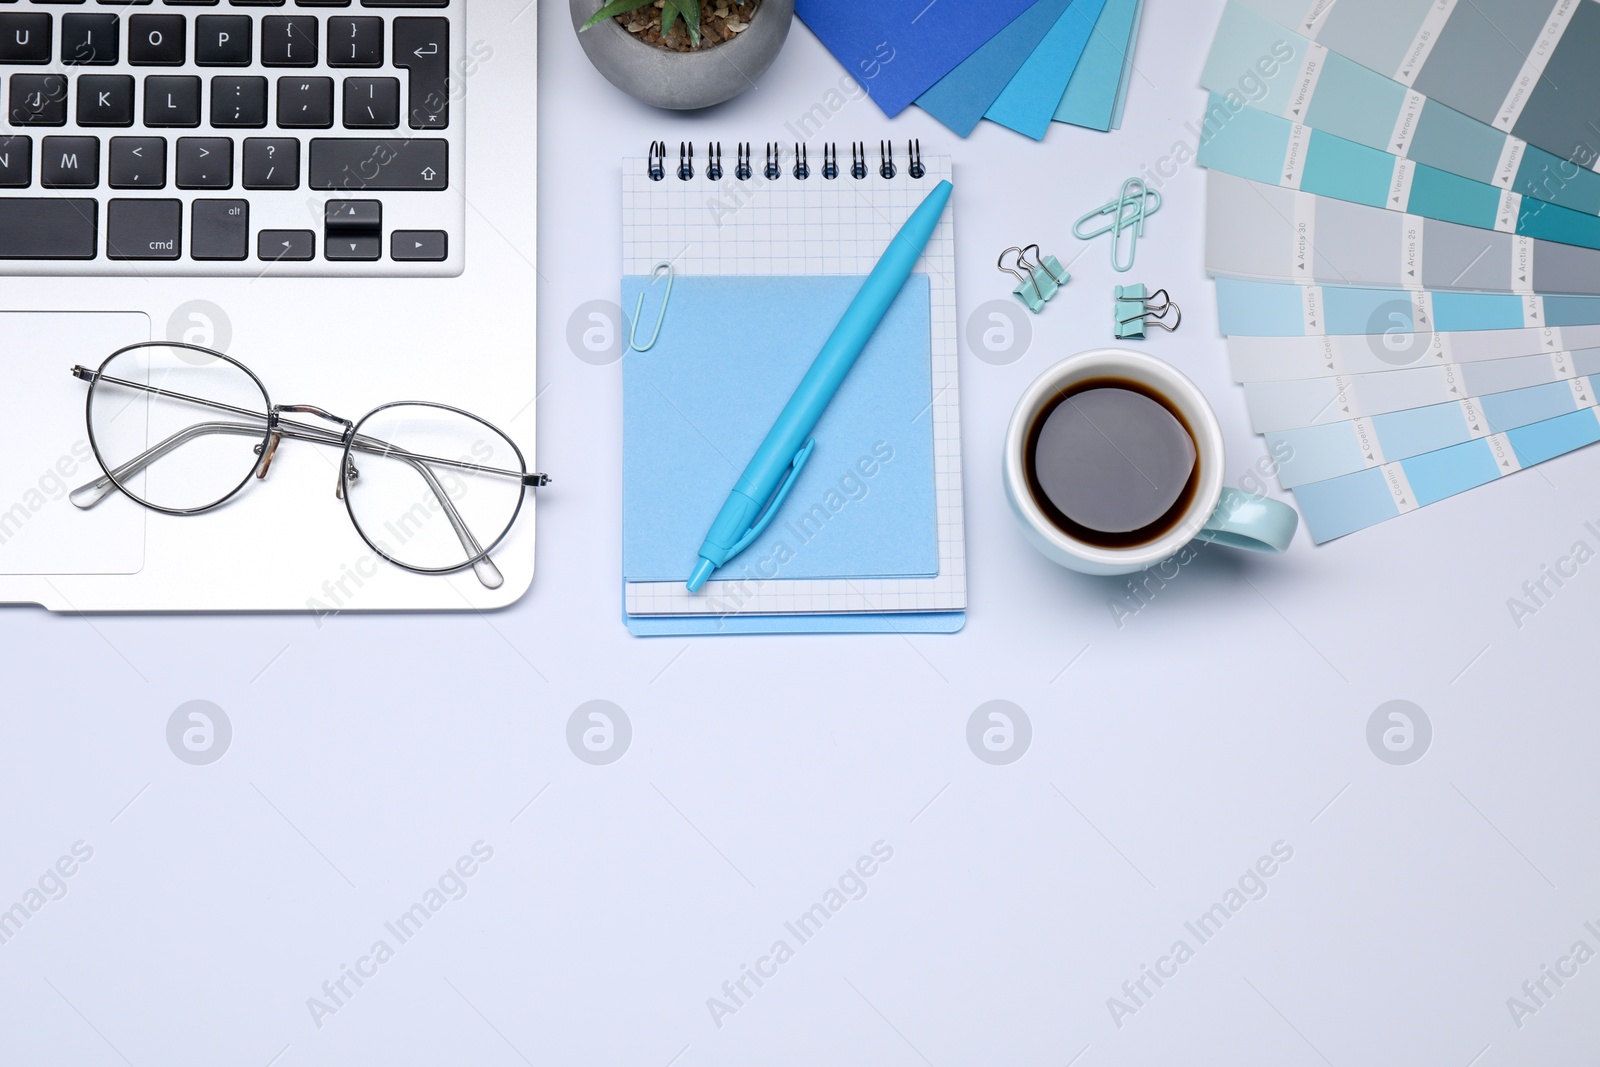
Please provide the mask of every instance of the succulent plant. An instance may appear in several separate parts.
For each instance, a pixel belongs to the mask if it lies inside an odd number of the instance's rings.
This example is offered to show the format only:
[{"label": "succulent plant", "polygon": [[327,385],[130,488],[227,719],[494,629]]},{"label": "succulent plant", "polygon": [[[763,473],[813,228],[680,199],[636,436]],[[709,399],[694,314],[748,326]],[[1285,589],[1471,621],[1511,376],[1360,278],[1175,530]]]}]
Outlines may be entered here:
[{"label": "succulent plant", "polygon": [[[671,30],[679,18],[683,20],[692,46],[699,47],[701,32],[700,0],[664,0],[661,17],[663,38]],[[582,26],[580,30],[586,30],[607,19],[654,4],[657,0],[613,0],[606,4]]]}]

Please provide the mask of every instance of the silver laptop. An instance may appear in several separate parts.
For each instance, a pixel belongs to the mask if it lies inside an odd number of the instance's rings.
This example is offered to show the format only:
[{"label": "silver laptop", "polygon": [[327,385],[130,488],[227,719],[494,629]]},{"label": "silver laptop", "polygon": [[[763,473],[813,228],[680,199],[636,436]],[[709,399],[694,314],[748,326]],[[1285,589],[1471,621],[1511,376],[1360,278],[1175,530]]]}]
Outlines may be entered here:
[{"label": "silver laptop", "polygon": [[536,12],[530,0],[0,0],[0,600],[66,611],[479,609],[506,605],[526,592],[534,573],[534,491],[485,566],[429,575],[393,565],[355,525],[342,497],[341,449],[288,435],[274,450],[266,478],[251,477],[225,504],[190,516],[153,511],[118,491],[83,509],[70,493],[101,475],[84,414],[89,385],[72,367],[98,368],[114,351],[145,341],[175,342],[225,353],[259,378],[274,405],[310,405],[351,422],[387,401],[432,401],[468,411],[501,429],[535,471]]}]

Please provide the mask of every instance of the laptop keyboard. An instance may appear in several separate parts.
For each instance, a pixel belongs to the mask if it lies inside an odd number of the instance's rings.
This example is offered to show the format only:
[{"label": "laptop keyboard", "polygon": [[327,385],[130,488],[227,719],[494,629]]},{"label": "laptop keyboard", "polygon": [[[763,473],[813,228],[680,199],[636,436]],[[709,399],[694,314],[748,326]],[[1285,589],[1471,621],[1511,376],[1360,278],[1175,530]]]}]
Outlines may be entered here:
[{"label": "laptop keyboard", "polygon": [[0,0],[0,274],[135,275],[439,275],[460,273],[464,203],[460,192],[462,79],[476,68],[466,57],[460,0]]}]

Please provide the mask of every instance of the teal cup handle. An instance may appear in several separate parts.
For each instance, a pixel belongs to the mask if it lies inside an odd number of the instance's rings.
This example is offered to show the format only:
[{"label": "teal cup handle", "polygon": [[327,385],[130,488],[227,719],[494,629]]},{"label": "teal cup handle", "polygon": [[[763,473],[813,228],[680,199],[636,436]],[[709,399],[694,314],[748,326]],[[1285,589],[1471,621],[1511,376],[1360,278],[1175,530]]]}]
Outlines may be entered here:
[{"label": "teal cup handle", "polygon": [[1284,552],[1291,543],[1298,526],[1298,512],[1283,502],[1249,494],[1231,487],[1223,487],[1217,507],[1196,537],[1201,540],[1235,548],[1261,552]]}]

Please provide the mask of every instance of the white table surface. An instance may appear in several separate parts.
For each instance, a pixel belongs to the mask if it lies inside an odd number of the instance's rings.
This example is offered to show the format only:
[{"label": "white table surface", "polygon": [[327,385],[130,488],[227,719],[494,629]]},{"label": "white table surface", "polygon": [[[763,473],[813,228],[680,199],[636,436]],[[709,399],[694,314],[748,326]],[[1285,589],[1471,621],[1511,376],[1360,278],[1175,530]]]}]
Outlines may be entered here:
[{"label": "white table surface", "polygon": [[[1585,565],[1518,626],[1506,603],[1582,540],[1595,550],[1600,451],[1588,450],[1320,549],[1304,538],[1278,560],[1207,550],[1120,627],[1110,607],[1126,588],[1056,569],[1026,545],[1007,511],[998,475],[1000,441],[1015,398],[1053,360],[1108,342],[1110,287],[1120,279],[1169,287],[1187,315],[1181,332],[1144,343],[1200,382],[1226,427],[1232,485],[1266,454],[1230,381],[1202,260],[1204,173],[1181,167],[1127,280],[1090,248],[1019,358],[1004,366],[961,355],[970,619],[959,636],[638,640],[619,621],[620,366],[583,362],[566,344],[568,316],[588,301],[618,298],[618,159],[660,139],[771,140],[839,82],[841,70],[802,25],[753,92],[706,115],[659,114],[620,96],[582,58],[562,4],[545,3],[541,17],[540,464],[560,479],[540,501],[540,571],[526,600],[495,615],[85,619],[24,609],[0,613],[6,673],[0,909],[21,901],[78,841],[93,851],[0,949],[0,1061],[9,1064],[920,1064],[1553,1064],[1593,1057],[1600,1032],[1600,959],[1533,1000],[1522,988],[1584,943],[1600,952],[1594,658],[1600,563]],[[870,102],[850,103],[822,131],[827,140],[913,138],[956,157],[961,316],[1009,289],[991,263],[1002,246],[1037,241],[1066,261],[1079,253],[1070,222],[1184,141],[1204,98],[1194,86],[1221,2],[1150,0],[1124,130],[1109,136],[1057,127],[1042,146],[992,126],[961,142],[916,111],[888,123]],[[1026,754],[1005,767],[980,762],[966,742],[968,717],[990,700],[1013,701],[1032,723]],[[1397,698],[1422,708],[1433,728],[1425,758],[1395,767],[1368,749],[1368,717]],[[168,717],[192,699],[223,708],[233,733],[222,759],[193,767],[168,750]],[[568,748],[568,717],[592,699],[624,708],[633,736],[622,759],[590,766]],[[493,856],[405,942],[387,929],[480,840]],[[893,855],[804,943],[787,928],[880,841]],[[1187,929],[1278,844],[1293,856],[1204,943]],[[794,953],[736,1003],[722,990],[783,940]],[[1136,1001],[1122,990],[1182,940],[1193,955]],[[347,965],[373,973],[335,1002],[322,990]],[[393,958],[361,963],[382,939]]]}]

